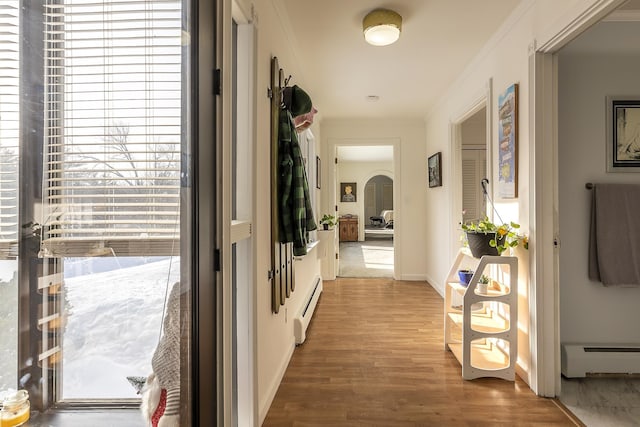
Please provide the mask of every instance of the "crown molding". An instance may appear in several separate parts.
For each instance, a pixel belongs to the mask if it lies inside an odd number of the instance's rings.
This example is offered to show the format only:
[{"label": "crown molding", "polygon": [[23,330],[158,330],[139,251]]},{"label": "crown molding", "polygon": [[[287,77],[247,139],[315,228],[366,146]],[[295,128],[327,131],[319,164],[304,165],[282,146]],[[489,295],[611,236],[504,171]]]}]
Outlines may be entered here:
[{"label": "crown molding", "polygon": [[601,21],[605,22],[640,22],[640,10],[626,10],[617,10],[613,12],[606,17]]}]

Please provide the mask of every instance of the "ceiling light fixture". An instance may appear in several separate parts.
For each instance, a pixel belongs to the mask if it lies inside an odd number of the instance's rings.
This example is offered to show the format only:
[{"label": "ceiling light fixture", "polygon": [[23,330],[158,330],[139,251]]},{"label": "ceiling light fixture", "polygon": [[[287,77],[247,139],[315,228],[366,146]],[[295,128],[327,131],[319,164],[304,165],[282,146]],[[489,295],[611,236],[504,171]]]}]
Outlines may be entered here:
[{"label": "ceiling light fixture", "polygon": [[397,41],[400,35],[402,22],[402,17],[394,11],[386,9],[375,9],[366,15],[363,20],[363,29],[365,40],[370,44],[376,46],[384,46],[389,45]]}]

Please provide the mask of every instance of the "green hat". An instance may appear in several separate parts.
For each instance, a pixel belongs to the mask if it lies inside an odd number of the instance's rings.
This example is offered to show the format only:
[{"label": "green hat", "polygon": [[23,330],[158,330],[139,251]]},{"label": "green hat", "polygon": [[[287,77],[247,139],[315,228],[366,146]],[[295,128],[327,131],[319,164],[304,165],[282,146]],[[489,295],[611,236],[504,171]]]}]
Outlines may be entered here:
[{"label": "green hat", "polygon": [[292,86],[294,87],[286,87],[284,90],[284,102],[286,107],[291,113],[292,117],[296,117],[311,111],[312,105],[311,99],[307,93],[297,85]]}]

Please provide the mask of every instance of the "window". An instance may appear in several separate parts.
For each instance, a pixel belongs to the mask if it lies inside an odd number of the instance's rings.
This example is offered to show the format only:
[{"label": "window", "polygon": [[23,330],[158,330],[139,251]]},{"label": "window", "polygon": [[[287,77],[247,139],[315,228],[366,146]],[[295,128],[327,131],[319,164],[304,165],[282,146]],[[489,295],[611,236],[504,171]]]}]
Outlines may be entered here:
[{"label": "window", "polygon": [[45,152],[45,219],[44,247],[52,256],[85,255],[92,250],[100,252],[109,243],[117,254],[158,255],[174,254],[178,237],[181,117],[181,6],[178,0],[118,1],[48,0],[45,27],[46,59]]},{"label": "window", "polygon": [[57,400],[135,398],[136,391],[126,378],[130,376],[146,376],[152,371],[151,357],[158,342],[165,299],[173,283],[179,281],[179,252],[181,105],[181,2],[176,0],[125,1],[47,0],[45,11],[45,99],[43,211],[41,256],[58,260],[54,269],[64,277],[64,297],[48,315],[59,314],[64,324],[62,342],[54,342],[62,353],[62,373]]},{"label": "window", "polygon": [[0,65],[0,128],[0,335],[0,390],[15,386],[17,382],[18,293],[17,280],[18,265],[16,259],[18,228],[18,199],[17,188],[18,184],[19,108],[19,42],[18,38],[19,10],[18,0],[0,0]]},{"label": "window", "polygon": [[[319,203],[317,195],[316,184],[316,152],[315,137],[310,128],[307,128],[299,133],[298,136],[300,146],[304,161],[307,180],[309,190],[310,200],[315,217],[317,223],[319,219],[318,212],[318,207]],[[310,241],[318,240],[316,231],[310,231]]]},{"label": "window", "polygon": [[[0,261],[0,326],[9,328],[11,340],[0,339],[0,387],[27,388],[34,409],[45,409],[54,403],[111,402],[139,404],[135,377],[146,377],[153,371],[152,358],[171,325],[164,320],[175,288],[180,311],[177,328],[190,333],[190,291],[191,264],[187,261],[191,234],[189,222],[180,219],[193,217],[187,170],[192,141],[185,127],[190,113],[189,50],[183,47],[190,41],[185,10],[190,0],[44,0],[40,3],[0,0]],[[190,334],[175,334],[181,372],[190,372]],[[21,297],[19,314],[4,310],[5,296],[11,309],[17,312],[19,290]],[[30,325],[30,330],[17,333],[17,323]],[[19,47],[27,46],[28,55],[19,55]],[[190,402],[182,400],[181,409],[188,410]],[[181,376],[181,386],[191,380]]]}]

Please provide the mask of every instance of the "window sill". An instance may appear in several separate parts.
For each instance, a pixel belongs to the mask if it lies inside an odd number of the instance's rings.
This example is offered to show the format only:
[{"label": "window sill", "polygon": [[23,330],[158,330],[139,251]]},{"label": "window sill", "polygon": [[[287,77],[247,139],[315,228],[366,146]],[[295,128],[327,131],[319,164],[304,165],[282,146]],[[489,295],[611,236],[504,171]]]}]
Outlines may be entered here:
[{"label": "window sill", "polygon": [[304,260],[306,256],[310,254],[313,249],[319,244],[319,241],[317,240],[307,244],[307,254],[303,256],[295,256],[293,260],[300,261]]},{"label": "window sill", "polygon": [[31,419],[23,426],[28,427],[48,427],[53,426],[76,427],[84,427],[88,426],[97,427],[106,427],[110,426],[127,427],[145,427],[145,423],[139,409],[85,409],[77,410],[65,409],[63,410],[50,410],[43,413],[32,413]]}]

